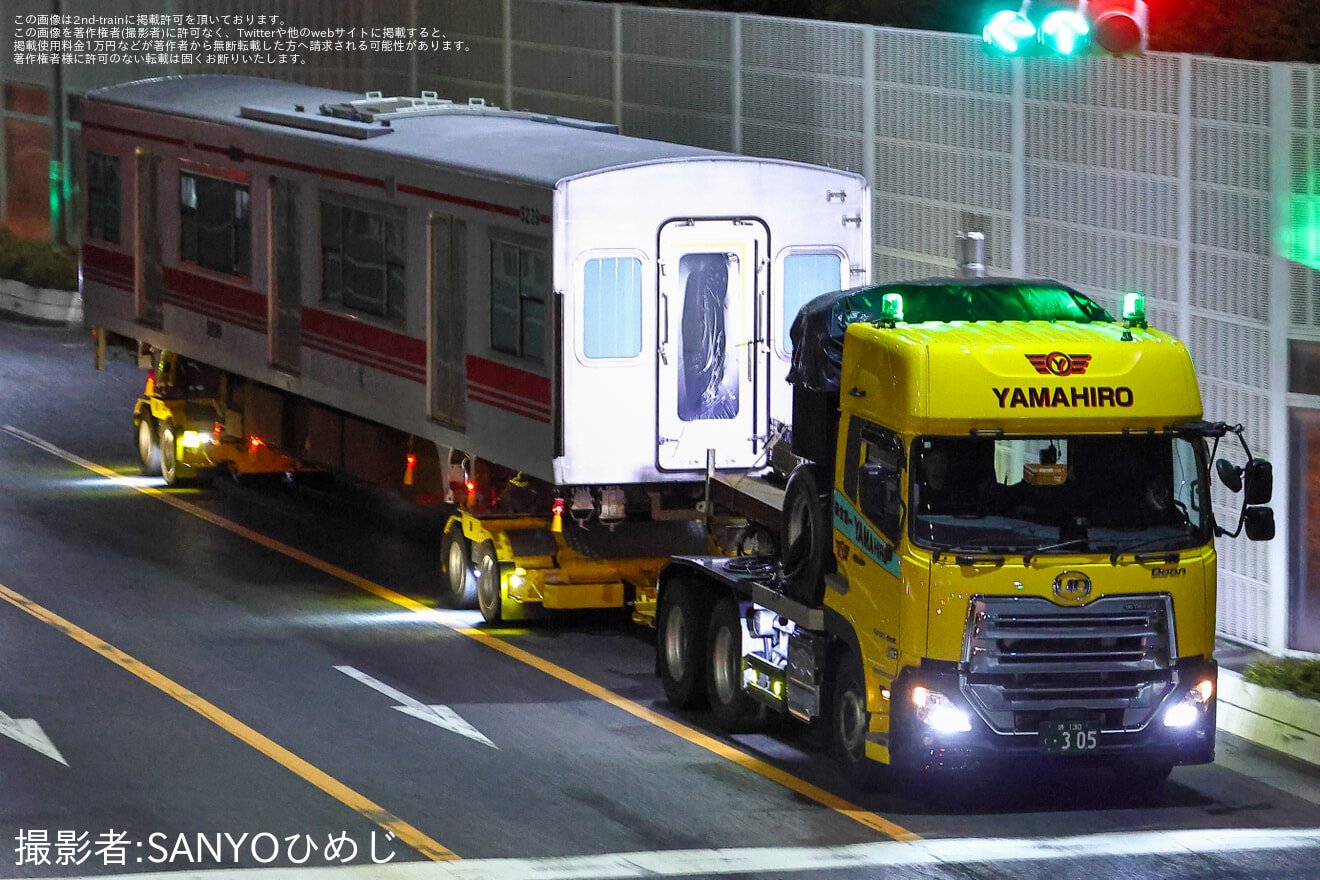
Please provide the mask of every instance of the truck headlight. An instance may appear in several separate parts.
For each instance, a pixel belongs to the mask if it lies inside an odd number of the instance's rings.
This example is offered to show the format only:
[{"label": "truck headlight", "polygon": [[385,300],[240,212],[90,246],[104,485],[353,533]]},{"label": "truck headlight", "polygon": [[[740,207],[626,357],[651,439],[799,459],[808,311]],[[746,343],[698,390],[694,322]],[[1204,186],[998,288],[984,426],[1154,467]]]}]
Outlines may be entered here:
[{"label": "truck headlight", "polygon": [[1213,697],[1214,691],[1214,682],[1210,679],[1203,679],[1184,695],[1182,699],[1167,709],[1164,714],[1164,726],[1172,728],[1185,728],[1191,726],[1197,722]]},{"label": "truck headlight", "polygon": [[181,445],[186,448],[196,449],[202,445],[210,442],[211,438],[209,434],[199,432],[192,430],[187,430],[182,433],[180,440]]},{"label": "truck headlight", "polygon": [[929,727],[944,733],[966,732],[971,730],[970,720],[966,712],[958,708],[943,694],[921,686],[915,686],[912,691],[911,698],[918,718]]}]

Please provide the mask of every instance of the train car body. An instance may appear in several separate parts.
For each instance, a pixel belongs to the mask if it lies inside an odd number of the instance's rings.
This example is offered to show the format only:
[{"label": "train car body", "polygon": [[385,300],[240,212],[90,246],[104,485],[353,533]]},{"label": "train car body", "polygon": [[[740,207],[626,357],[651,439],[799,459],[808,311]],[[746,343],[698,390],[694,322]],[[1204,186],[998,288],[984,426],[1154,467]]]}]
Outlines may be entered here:
[{"label": "train car body", "polygon": [[[151,79],[89,93],[83,120],[93,223],[84,250],[84,294],[91,323],[314,401],[563,486],[689,481],[714,448],[718,469],[756,466],[771,423],[789,421],[787,328],[801,303],[817,294],[867,280],[870,255],[869,192],[863,177],[837,170],[620,136],[593,125],[426,99],[406,103],[272,81],[224,76]],[[318,112],[321,107],[354,108],[357,119]]]}]

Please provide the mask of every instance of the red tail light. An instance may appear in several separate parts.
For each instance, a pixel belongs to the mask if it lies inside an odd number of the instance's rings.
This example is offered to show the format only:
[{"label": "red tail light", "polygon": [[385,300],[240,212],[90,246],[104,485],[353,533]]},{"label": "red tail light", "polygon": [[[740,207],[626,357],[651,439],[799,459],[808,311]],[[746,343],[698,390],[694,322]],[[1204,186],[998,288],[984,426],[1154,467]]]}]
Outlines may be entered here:
[{"label": "red tail light", "polygon": [[212,431],[214,443],[219,444],[222,434],[222,424],[219,422],[215,422]]},{"label": "red tail light", "polygon": [[552,505],[552,514],[555,516],[561,516],[565,509],[565,501],[561,498],[556,498]]},{"label": "red tail light", "polygon": [[154,392],[155,372],[154,368],[148,370],[148,372],[145,385],[144,396],[151,396]]},{"label": "red tail light", "polygon": [[250,450],[255,451],[260,447],[265,445],[265,442],[260,438],[254,435],[249,438]]}]

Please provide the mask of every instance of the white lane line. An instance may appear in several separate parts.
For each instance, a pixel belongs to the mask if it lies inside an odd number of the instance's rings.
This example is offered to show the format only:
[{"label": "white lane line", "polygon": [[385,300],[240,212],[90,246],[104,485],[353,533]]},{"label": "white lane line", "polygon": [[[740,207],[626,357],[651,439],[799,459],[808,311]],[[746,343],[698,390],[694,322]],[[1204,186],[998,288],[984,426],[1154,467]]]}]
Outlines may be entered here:
[{"label": "white lane line", "polygon": [[1063,860],[1123,856],[1177,855],[1320,848],[1320,828],[1302,829],[1208,829],[1107,833],[1058,838],[990,839],[947,839],[880,842],[833,847],[744,848],[634,852],[577,857],[528,859],[472,859],[459,861],[353,865],[338,867],[203,870],[117,875],[118,880],[397,880],[611,880],[615,878],[667,877],[856,870],[886,867]]},{"label": "white lane line", "polygon": [[394,707],[397,710],[491,747],[498,749],[496,745],[449,706],[436,704],[427,705],[351,666],[334,666],[335,669],[402,704]]}]

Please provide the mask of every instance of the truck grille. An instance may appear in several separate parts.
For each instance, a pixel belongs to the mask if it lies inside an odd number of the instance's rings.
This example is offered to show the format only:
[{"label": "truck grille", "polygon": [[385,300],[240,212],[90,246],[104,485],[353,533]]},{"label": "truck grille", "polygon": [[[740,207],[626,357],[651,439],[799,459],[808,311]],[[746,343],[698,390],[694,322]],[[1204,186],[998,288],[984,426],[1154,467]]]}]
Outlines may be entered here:
[{"label": "truck grille", "polygon": [[1063,607],[1041,597],[976,597],[971,601],[964,641],[963,691],[975,709],[994,730],[1001,733],[1035,733],[1044,719],[1059,710],[1082,710],[1109,731],[1138,730],[1150,721],[1172,684],[1173,614],[1168,595],[1109,596],[1080,607]]}]

